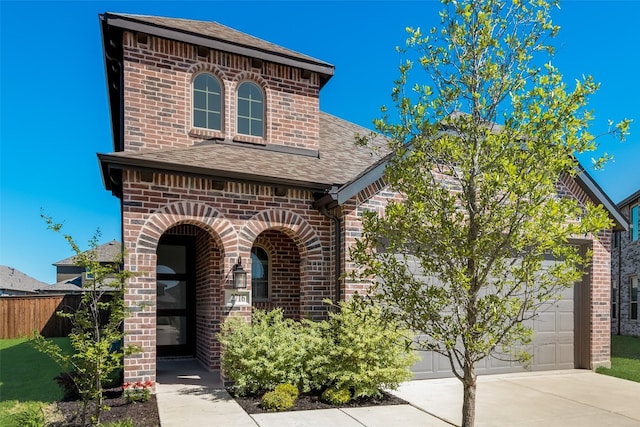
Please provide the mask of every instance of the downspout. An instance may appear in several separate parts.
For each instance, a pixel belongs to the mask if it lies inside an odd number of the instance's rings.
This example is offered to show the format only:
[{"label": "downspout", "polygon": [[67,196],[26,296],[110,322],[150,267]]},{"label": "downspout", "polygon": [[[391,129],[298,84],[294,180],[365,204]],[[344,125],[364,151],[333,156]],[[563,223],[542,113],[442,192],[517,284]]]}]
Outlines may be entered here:
[{"label": "downspout", "polygon": [[342,219],[337,216],[332,214],[328,212],[326,206],[322,206],[320,210],[321,214],[333,221],[334,225],[334,236],[335,246],[334,250],[336,255],[335,264],[335,278],[334,276],[335,284],[335,302],[337,305],[340,301],[340,295],[341,291],[340,287],[341,265],[341,227]]},{"label": "downspout", "polygon": [[616,306],[617,326],[617,335],[621,335],[621,321],[620,316],[621,308],[621,300],[622,278],[621,274],[622,250],[622,231],[616,231],[618,238],[618,248],[617,246],[618,254],[618,266],[617,289],[617,302]]}]

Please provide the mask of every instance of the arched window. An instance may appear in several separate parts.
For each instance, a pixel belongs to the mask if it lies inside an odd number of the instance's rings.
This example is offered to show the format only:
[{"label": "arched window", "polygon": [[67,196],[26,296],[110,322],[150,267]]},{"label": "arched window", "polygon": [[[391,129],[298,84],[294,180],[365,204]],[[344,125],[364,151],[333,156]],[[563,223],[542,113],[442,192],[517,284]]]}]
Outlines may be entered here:
[{"label": "arched window", "polygon": [[220,82],[212,75],[208,73],[200,73],[193,79],[193,127],[222,131],[222,95]]},{"label": "arched window", "polygon": [[270,273],[269,258],[267,252],[262,248],[258,246],[253,246],[251,250],[251,275],[252,297],[253,301],[263,301],[269,299],[269,279]]},{"label": "arched window", "polygon": [[263,137],[264,133],[264,95],[259,86],[252,82],[244,82],[239,85],[237,93],[237,132],[241,134],[259,137]]}]

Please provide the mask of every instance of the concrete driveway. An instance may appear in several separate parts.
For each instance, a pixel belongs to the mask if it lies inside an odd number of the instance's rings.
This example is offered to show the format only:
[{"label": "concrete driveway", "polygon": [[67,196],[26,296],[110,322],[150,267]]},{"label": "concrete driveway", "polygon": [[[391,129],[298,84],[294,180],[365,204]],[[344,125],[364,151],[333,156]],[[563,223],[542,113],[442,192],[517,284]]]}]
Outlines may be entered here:
[{"label": "concrete driveway", "polygon": [[[586,427],[595,426],[640,426],[640,383],[633,382],[598,374],[585,370],[564,370],[558,371],[480,376],[477,389],[476,427],[487,426],[577,426]],[[394,393],[416,407],[448,423],[459,426],[461,422],[462,384],[456,379],[437,379],[431,380],[412,381],[404,384]]]}]

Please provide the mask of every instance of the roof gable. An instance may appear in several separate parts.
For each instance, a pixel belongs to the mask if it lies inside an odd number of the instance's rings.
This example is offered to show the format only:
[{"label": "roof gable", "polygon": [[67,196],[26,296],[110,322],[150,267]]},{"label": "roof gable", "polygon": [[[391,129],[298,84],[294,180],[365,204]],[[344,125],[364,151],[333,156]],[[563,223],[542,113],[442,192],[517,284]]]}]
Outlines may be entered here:
[{"label": "roof gable", "polygon": [[323,77],[322,84],[326,83],[334,73],[334,66],[325,62],[233,29],[214,21],[203,21],[186,19],[139,15],[111,13],[107,12],[100,17],[110,26],[132,31],[141,32],[169,39],[242,55],[301,68],[320,73]]}]

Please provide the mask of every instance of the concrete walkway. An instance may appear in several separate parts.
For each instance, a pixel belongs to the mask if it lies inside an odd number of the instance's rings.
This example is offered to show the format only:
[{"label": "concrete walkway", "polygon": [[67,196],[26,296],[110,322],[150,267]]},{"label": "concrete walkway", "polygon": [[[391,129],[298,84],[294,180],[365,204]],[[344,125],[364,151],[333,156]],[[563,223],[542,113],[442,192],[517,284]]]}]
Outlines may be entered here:
[{"label": "concrete walkway", "polygon": [[[164,362],[158,364],[157,400],[162,427],[194,427],[215,425],[276,427],[357,426],[379,427],[401,426],[450,427],[461,423],[462,387],[457,379],[447,379],[412,381],[404,384],[394,393],[410,403],[405,405],[302,411],[248,415],[229,395],[222,386],[217,373],[207,372],[194,361]],[[476,426],[542,426],[546,427],[578,425],[585,427],[596,426],[640,426],[640,405],[636,402],[640,394],[640,384],[580,370],[498,375],[480,377],[478,382]]]}]

